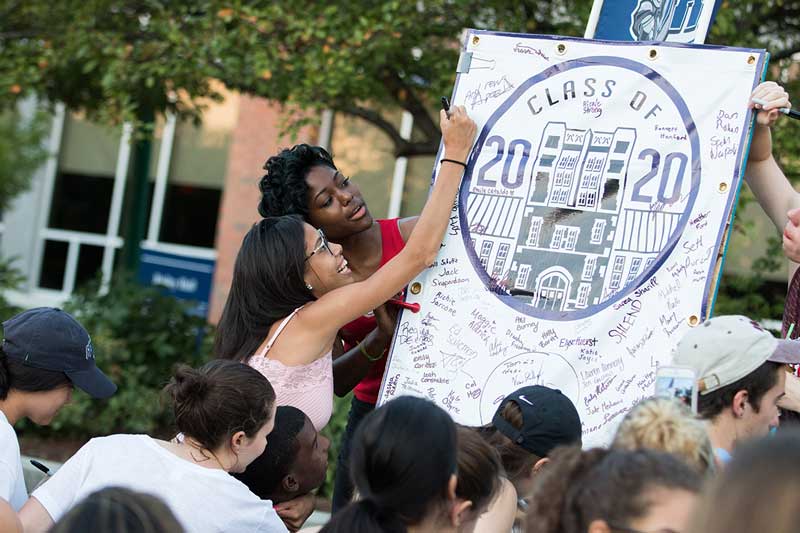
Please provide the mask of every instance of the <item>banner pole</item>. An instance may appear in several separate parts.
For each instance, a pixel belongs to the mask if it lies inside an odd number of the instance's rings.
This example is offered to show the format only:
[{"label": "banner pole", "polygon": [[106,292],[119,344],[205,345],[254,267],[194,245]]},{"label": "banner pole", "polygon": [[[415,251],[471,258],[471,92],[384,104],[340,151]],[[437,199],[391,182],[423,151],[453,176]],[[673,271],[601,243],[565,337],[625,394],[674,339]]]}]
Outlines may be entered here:
[{"label": "banner pole", "polygon": [[[713,9],[706,9],[701,13],[701,17],[698,21],[695,35],[701,37],[694,40],[698,44],[704,44],[709,30],[711,21],[716,9],[712,8]],[[714,0],[715,5],[719,0]]]},{"label": "banner pole", "polygon": [[604,0],[595,0],[593,4],[591,12],[589,18],[584,35],[584,38],[588,39],[592,39],[595,35],[600,13],[604,4]]}]

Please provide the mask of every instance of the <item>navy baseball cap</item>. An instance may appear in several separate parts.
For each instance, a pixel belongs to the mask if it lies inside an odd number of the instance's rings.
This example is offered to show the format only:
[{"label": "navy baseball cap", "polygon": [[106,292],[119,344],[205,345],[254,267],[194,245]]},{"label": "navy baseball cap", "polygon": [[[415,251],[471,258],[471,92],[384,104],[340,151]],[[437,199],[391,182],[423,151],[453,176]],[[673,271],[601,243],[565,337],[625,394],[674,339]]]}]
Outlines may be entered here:
[{"label": "navy baseball cap", "polygon": [[2,348],[7,357],[28,366],[51,371],[64,372],[74,385],[95,398],[102,399],[110,397],[118,388],[96,365],[92,343],[87,330],[69,314],[59,309],[42,307],[27,310],[3,322],[4,336]]},{"label": "navy baseball cap", "polygon": [[[558,390],[539,385],[522,387],[503,399],[493,418],[492,424],[504,435],[523,448],[541,458],[548,456],[556,446],[577,444],[581,442],[582,430],[579,415],[571,400]],[[523,421],[521,430],[516,428],[500,414],[508,402],[514,402],[521,410]]]}]

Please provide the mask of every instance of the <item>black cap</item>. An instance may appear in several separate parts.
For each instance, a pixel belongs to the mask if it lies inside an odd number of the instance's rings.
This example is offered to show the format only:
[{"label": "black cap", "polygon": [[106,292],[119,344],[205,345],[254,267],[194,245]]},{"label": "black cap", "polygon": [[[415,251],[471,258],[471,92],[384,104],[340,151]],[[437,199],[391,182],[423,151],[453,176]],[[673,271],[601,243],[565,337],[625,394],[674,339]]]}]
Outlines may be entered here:
[{"label": "black cap", "polygon": [[59,309],[41,307],[22,312],[3,323],[4,335],[2,347],[7,357],[19,361],[28,366],[51,371],[64,372],[76,387],[80,388],[94,398],[104,399],[112,396],[118,387],[96,366],[91,340],[87,330],[69,314]]},{"label": "black cap", "polygon": [[[570,399],[558,390],[536,385],[521,388],[504,398],[493,417],[492,424],[504,435],[528,451],[540,457],[547,457],[556,446],[580,443],[582,432],[580,419],[577,411]],[[523,424],[521,429],[516,428],[500,415],[507,403],[512,401],[517,404],[522,412]]]}]

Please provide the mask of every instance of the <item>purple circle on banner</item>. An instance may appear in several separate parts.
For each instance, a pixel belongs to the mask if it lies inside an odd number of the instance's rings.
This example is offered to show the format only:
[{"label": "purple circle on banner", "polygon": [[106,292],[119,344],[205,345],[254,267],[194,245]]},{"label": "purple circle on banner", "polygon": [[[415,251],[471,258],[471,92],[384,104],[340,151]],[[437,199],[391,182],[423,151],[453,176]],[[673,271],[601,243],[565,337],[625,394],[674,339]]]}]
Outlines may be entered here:
[{"label": "purple circle on banner", "polygon": [[[552,66],[523,82],[492,114],[480,132],[466,169],[459,196],[460,230],[470,262],[483,283],[501,302],[526,315],[549,320],[572,320],[590,316],[620,300],[635,289],[644,290],[655,283],[652,276],[676,246],[689,219],[698,193],[701,169],[699,136],[688,107],[675,88],[655,70],[641,63],[619,57],[595,56],[566,61]],[[523,128],[526,117],[543,128],[532,132]]]}]

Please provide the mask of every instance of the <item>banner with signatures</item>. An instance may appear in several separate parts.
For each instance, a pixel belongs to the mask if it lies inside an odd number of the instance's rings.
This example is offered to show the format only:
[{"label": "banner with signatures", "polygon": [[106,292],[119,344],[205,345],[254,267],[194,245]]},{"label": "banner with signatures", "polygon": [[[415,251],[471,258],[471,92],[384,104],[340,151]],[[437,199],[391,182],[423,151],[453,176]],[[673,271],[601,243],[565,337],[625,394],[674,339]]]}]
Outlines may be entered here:
[{"label": "banner with signatures", "polygon": [[703,43],[714,16],[721,3],[720,0],[595,0],[595,5],[588,25],[591,30],[586,36],[601,39],[632,41],[663,41],[689,43]]},{"label": "banner with signatures", "polygon": [[768,58],[764,51],[667,44],[604,42],[469,30],[462,56],[452,102],[466,106],[480,128],[438,261],[409,284],[408,300],[422,305],[419,313],[402,312],[382,387],[381,403],[404,393],[428,397],[447,409],[458,422],[471,425],[487,424],[503,396],[526,384],[542,384],[560,389],[571,398],[581,413],[587,445],[605,443],[612,425],[637,401],[653,393],[655,367],[670,361],[672,348],[688,329],[705,319],[716,285],[715,265],[726,223],[730,220],[739,190],[752,115],[747,108],[750,93],[761,78]]}]

